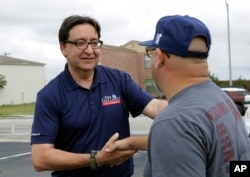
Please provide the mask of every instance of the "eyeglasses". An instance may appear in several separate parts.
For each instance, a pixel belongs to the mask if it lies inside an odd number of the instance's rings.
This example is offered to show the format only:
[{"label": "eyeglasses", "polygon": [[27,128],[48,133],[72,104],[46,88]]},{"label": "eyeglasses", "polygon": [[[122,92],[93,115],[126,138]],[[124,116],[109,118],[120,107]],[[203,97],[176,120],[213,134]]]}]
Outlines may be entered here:
[{"label": "eyeglasses", "polygon": [[[152,58],[153,52],[157,49],[154,47],[146,47],[146,55],[150,58]],[[161,51],[168,57],[170,57],[170,55],[166,52],[162,50]]]},{"label": "eyeglasses", "polygon": [[154,47],[146,47],[146,55],[150,58],[152,58],[153,52],[157,49]]},{"label": "eyeglasses", "polygon": [[94,40],[89,42],[82,40],[78,40],[74,41],[66,40],[65,43],[69,43],[76,46],[78,49],[86,49],[89,45],[93,48],[91,49],[96,49],[101,48],[101,47],[103,43],[103,41],[99,40]]}]

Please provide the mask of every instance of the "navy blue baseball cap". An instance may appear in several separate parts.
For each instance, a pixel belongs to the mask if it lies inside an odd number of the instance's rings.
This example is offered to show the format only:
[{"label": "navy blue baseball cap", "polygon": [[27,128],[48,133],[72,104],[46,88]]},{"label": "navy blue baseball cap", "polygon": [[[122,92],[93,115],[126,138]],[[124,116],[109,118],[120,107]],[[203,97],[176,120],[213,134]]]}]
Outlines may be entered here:
[{"label": "navy blue baseball cap", "polygon": [[[209,30],[205,24],[199,20],[193,17],[187,15],[181,16],[183,15],[173,15],[171,16],[167,16],[160,18],[157,23],[155,32],[154,39],[149,41],[139,42],[139,45],[151,47],[159,48],[164,51],[170,53],[180,56],[184,57],[203,58],[207,58],[209,53],[211,42],[211,38]],[[189,45],[191,41],[195,37],[202,37],[205,39],[208,50],[205,52],[192,51],[188,51]]]}]

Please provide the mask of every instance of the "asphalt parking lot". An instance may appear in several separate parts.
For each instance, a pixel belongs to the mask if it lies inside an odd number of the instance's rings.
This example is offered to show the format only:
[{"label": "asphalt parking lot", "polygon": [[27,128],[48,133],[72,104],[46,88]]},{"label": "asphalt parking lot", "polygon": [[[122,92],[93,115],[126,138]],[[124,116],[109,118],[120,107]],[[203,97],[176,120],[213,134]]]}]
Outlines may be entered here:
[{"label": "asphalt parking lot", "polygon": [[[14,118],[16,119],[0,119],[0,177],[49,177],[51,172],[36,172],[33,168],[31,163],[30,152],[30,145],[29,143],[30,139],[29,134],[30,136],[30,129],[32,122],[32,118],[28,117],[26,118],[24,117],[20,119]],[[131,130],[132,134],[143,134],[148,133],[152,122],[153,121],[143,116],[138,117],[140,118],[130,120]],[[135,171],[133,177],[142,177],[144,165],[144,163],[146,156],[146,151],[138,151],[134,156],[135,167]]]},{"label": "asphalt parking lot", "polygon": [[[30,158],[30,147],[29,143],[25,142],[0,142],[0,177],[50,177],[51,175],[49,171],[43,172],[37,172],[33,169]],[[145,162],[146,152],[144,151],[139,151],[139,152],[135,154],[134,158],[135,166],[135,172],[133,176],[134,177],[142,177],[143,168],[144,160]]]},{"label": "asphalt parking lot", "polygon": [[[49,172],[35,172],[32,166],[30,156],[30,146],[29,141],[30,127],[32,122],[32,118],[24,118],[20,119],[0,119],[0,177],[47,177],[51,176]],[[142,116],[136,119],[131,119],[130,126],[131,124],[131,130],[132,134],[143,134],[148,133],[151,125],[152,121],[145,117]],[[144,163],[146,156],[146,151],[140,151],[135,154],[134,158],[135,166],[135,172],[133,177],[142,177],[143,173]],[[248,132],[250,132],[250,118],[243,117],[244,121],[245,121]]]}]

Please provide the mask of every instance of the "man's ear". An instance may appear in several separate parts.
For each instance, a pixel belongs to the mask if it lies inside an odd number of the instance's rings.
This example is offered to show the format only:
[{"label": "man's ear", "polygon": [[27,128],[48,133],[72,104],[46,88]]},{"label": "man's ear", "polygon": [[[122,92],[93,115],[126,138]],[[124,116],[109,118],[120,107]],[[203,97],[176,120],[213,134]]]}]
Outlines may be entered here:
[{"label": "man's ear", "polygon": [[61,42],[60,43],[60,49],[64,57],[65,56],[66,57],[67,56],[66,53],[66,48],[65,50],[66,46],[65,43]]},{"label": "man's ear", "polygon": [[155,52],[154,56],[156,61],[155,60],[155,64],[154,67],[158,68],[163,66],[165,61],[164,58],[164,54],[158,47],[155,51]]}]

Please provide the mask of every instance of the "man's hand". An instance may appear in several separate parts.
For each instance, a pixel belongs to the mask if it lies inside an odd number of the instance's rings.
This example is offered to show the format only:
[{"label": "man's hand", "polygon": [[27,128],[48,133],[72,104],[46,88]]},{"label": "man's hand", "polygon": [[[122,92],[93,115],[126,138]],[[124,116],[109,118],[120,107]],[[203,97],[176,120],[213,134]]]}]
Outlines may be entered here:
[{"label": "man's hand", "polygon": [[107,147],[109,148],[106,148],[106,152],[111,152],[119,150],[119,151],[132,150],[146,150],[148,138],[148,135],[140,135],[136,136],[132,136],[122,139],[116,141],[110,146]]},{"label": "man's hand", "polygon": [[107,142],[101,150],[96,157],[97,163],[100,165],[111,165],[109,166],[119,165],[123,163],[125,161],[132,157],[135,152],[136,154],[136,150],[131,149],[130,150],[128,145],[126,145],[127,142],[122,140],[118,140],[119,136],[118,132],[117,134],[116,132]]}]

